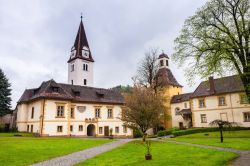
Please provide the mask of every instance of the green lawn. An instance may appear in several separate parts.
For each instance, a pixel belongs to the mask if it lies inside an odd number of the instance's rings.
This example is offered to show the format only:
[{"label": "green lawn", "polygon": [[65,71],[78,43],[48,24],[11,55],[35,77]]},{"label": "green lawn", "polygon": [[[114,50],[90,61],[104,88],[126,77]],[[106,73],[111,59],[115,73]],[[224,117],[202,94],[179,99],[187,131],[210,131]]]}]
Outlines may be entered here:
[{"label": "green lawn", "polygon": [[142,146],[139,141],[135,142],[131,142],[124,145],[115,149],[97,156],[82,163],[78,164],[84,166],[88,165],[109,166],[119,166],[123,165],[140,166],[168,165],[196,166],[200,165],[205,166],[218,166],[227,165],[228,162],[238,156],[237,154],[214,150],[195,147],[159,142],[152,142],[152,150],[153,160],[147,161],[144,159],[145,147]]},{"label": "green lawn", "polygon": [[65,155],[77,151],[100,145],[105,143],[110,142],[110,140],[98,139],[92,139],[66,138],[45,138],[23,137],[0,137],[0,165],[8,166],[13,165],[13,166],[26,165],[37,162],[49,159],[58,156]]},{"label": "green lawn", "polygon": [[14,132],[11,132],[7,133],[0,133],[0,137],[15,137],[13,136],[18,135],[20,138],[20,136],[23,137],[33,137],[33,134],[32,133],[28,133]]},{"label": "green lawn", "polygon": [[220,133],[218,132],[214,132],[200,133],[187,135],[181,136],[175,138],[169,139],[172,140],[184,142],[187,142],[196,144],[200,144],[207,145],[223,147],[230,148],[238,149],[243,150],[250,150],[250,130],[243,130],[239,131],[227,131],[223,132],[224,138],[224,142],[222,143],[220,143]]}]

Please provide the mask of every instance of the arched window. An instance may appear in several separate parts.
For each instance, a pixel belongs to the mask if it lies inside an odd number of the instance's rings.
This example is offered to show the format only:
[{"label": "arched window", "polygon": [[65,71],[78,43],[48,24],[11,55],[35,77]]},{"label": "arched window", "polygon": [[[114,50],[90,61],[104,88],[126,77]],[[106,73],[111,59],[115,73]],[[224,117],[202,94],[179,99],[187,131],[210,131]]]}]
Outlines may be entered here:
[{"label": "arched window", "polygon": [[179,115],[180,108],[178,107],[176,107],[175,110],[175,115]]}]

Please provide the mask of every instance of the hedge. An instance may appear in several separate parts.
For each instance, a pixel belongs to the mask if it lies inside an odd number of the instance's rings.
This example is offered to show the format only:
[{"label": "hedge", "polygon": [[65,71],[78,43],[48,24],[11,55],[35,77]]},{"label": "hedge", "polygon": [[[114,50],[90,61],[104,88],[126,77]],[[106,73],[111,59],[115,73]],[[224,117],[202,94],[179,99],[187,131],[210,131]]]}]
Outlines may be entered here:
[{"label": "hedge", "polygon": [[[209,132],[219,131],[219,128],[194,128],[190,129],[177,131],[173,131],[172,133],[175,137],[178,136],[192,134],[198,133]],[[229,131],[244,130],[250,130],[250,128],[242,127],[234,127],[230,128],[223,128],[224,131]]]}]

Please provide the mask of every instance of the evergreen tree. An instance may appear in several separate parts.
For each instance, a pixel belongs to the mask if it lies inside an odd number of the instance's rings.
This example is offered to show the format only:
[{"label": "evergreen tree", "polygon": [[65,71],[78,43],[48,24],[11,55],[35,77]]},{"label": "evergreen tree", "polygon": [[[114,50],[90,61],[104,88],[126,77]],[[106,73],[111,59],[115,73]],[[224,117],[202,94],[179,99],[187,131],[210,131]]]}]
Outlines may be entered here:
[{"label": "evergreen tree", "polygon": [[11,91],[10,86],[11,86],[1,68],[0,71],[0,116],[2,116],[6,114],[11,112],[11,99],[10,94],[11,96]]}]

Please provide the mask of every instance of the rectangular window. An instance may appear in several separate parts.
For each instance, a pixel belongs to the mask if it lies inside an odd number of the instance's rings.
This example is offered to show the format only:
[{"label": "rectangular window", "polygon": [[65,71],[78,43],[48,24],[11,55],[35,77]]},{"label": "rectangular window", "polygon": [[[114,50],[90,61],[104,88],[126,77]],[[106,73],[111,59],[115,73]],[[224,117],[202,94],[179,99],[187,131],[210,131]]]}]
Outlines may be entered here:
[{"label": "rectangular window", "polygon": [[119,127],[115,127],[115,133],[119,133]]},{"label": "rectangular window", "polygon": [[245,122],[250,122],[250,112],[245,112],[243,113],[244,121]]},{"label": "rectangular window", "polygon": [[187,108],[187,103],[184,103],[184,108]]},{"label": "rectangular window", "polygon": [[31,119],[35,118],[34,117],[34,107],[32,107],[31,115]]},{"label": "rectangular window", "polygon": [[79,125],[79,131],[83,131],[83,125]]},{"label": "rectangular window", "polygon": [[99,127],[99,134],[103,134],[103,127]]},{"label": "rectangular window", "polygon": [[113,118],[113,110],[112,109],[108,109],[108,118]]},{"label": "rectangular window", "polygon": [[222,96],[218,98],[219,106],[225,106],[226,104],[225,98],[226,97]]},{"label": "rectangular window", "polygon": [[247,95],[245,94],[241,94],[240,97],[240,103],[243,104],[248,104]]},{"label": "rectangular window", "polygon": [[88,71],[88,65],[87,64],[83,64],[83,69],[84,71]]},{"label": "rectangular window", "polygon": [[160,66],[163,66],[164,65],[163,62],[164,64],[163,60],[160,60]]},{"label": "rectangular window", "polygon": [[71,65],[71,72],[75,71],[74,70],[74,65],[75,64]]},{"label": "rectangular window", "polygon": [[207,123],[207,121],[206,114],[201,114],[201,123]]},{"label": "rectangular window", "polygon": [[27,132],[29,132],[29,125],[27,125]]},{"label": "rectangular window", "polygon": [[71,117],[73,120],[74,116],[74,114],[75,110],[74,107],[71,107],[70,115],[70,119]]},{"label": "rectangular window", "polygon": [[100,118],[100,110],[101,109],[97,108],[95,110],[95,118]]},{"label": "rectangular window", "polygon": [[57,117],[64,117],[64,106],[57,106]]},{"label": "rectangular window", "polygon": [[70,131],[73,132],[73,125],[70,125]]},{"label": "rectangular window", "polygon": [[63,126],[57,126],[57,132],[63,132]]},{"label": "rectangular window", "polygon": [[87,85],[87,81],[88,80],[84,79],[84,85]]},{"label": "rectangular window", "polygon": [[166,66],[168,66],[168,60],[166,60]]},{"label": "rectangular window", "polygon": [[124,124],[123,129],[123,133],[127,133],[127,128]]},{"label": "rectangular window", "polygon": [[31,131],[33,134],[33,125],[31,125]]},{"label": "rectangular window", "polygon": [[71,84],[73,85],[73,80],[71,80]]},{"label": "rectangular window", "polygon": [[204,108],[205,106],[205,99],[199,99],[199,108]]}]

